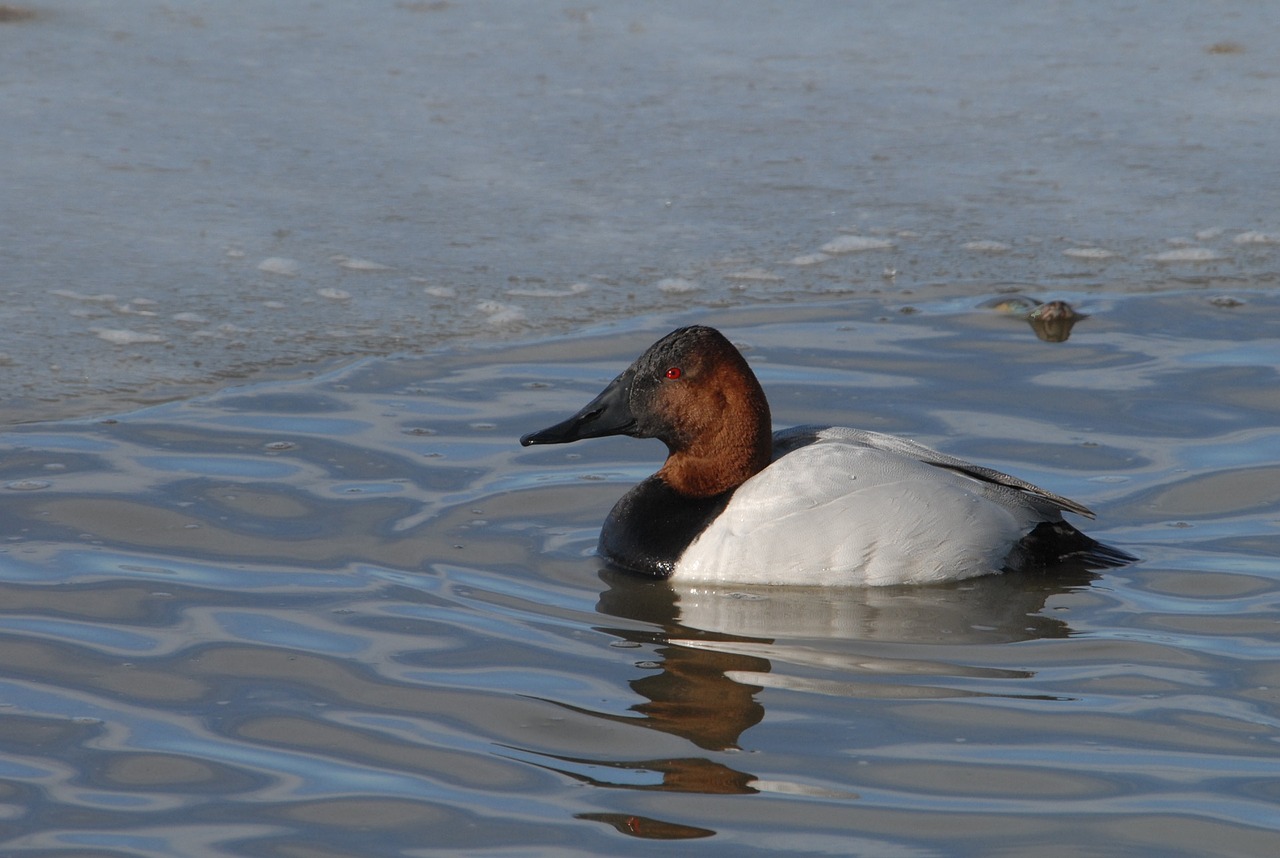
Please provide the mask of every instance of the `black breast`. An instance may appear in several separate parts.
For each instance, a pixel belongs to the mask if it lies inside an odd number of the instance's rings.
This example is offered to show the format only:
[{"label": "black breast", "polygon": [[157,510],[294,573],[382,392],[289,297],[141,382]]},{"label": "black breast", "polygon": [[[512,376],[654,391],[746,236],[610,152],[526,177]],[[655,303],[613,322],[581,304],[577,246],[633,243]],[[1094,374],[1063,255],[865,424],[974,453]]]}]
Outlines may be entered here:
[{"label": "black breast", "polygon": [[685,549],[726,506],[733,493],[729,491],[706,498],[691,498],[677,493],[655,474],[633,488],[615,504],[604,524],[599,543],[599,553],[611,563],[627,570],[662,578],[669,577]]}]

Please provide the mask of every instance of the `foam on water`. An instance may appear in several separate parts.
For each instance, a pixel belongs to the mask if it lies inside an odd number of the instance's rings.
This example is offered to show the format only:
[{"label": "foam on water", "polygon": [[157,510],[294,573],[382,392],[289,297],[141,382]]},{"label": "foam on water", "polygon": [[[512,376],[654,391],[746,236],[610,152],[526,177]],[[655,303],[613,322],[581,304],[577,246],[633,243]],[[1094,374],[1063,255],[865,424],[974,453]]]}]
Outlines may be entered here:
[{"label": "foam on water", "polygon": [[296,277],[302,271],[302,264],[297,260],[278,257],[270,257],[258,263],[257,270],[269,274],[287,277]]},{"label": "foam on water", "polygon": [[1236,235],[1232,240],[1234,244],[1241,245],[1271,245],[1280,244],[1280,233],[1275,233],[1252,231],[1247,231]]},{"label": "foam on water", "polygon": [[1009,252],[1013,249],[1011,245],[1004,242],[989,240],[967,242],[962,245],[963,249],[973,252],[986,253],[992,253],[996,254]]},{"label": "foam on water", "polygon": [[336,255],[330,258],[334,262],[340,267],[348,270],[373,272],[392,271],[392,267],[368,260],[340,255]]},{"label": "foam on water", "polygon": [[893,242],[887,239],[856,235],[843,235],[823,244],[820,249],[823,254],[836,255],[876,250],[888,250],[894,247]]},{"label": "foam on water", "polygon": [[486,319],[489,324],[496,327],[520,327],[528,318],[526,312],[522,306],[494,301],[485,301],[477,304],[476,308]]},{"label": "foam on water", "polygon": [[1085,260],[1105,260],[1115,258],[1117,254],[1104,248],[1094,247],[1075,247],[1062,250],[1063,255],[1073,258]]},{"label": "foam on water", "polygon": [[127,329],[107,329],[91,327],[90,331],[96,334],[101,339],[114,345],[127,345],[160,344],[167,342],[166,338],[158,334],[140,332]]},{"label": "foam on water", "polygon": [[570,283],[566,289],[533,288],[517,288],[505,290],[505,294],[514,297],[539,298],[560,298],[576,296],[588,292],[592,288],[590,284],[581,282]]},{"label": "foam on water", "polygon": [[725,275],[725,280],[736,281],[741,281],[757,283],[779,283],[784,282],[785,278],[762,268],[753,268],[746,270],[733,272]]},{"label": "foam on water", "polygon": [[674,277],[672,278],[664,278],[660,280],[655,284],[655,288],[659,291],[668,294],[677,295],[695,292],[701,288],[696,282],[683,278]]},{"label": "foam on water", "polygon": [[797,266],[806,266],[817,265],[830,259],[829,254],[818,252],[814,253],[801,254],[790,259],[790,264]]},{"label": "foam on water", "polygon": [[1221,261],[1226,257],[1213,249],[1200,247],[1182,247],[1151,255],[1147,258],[1160,263],[1201,263]]}]

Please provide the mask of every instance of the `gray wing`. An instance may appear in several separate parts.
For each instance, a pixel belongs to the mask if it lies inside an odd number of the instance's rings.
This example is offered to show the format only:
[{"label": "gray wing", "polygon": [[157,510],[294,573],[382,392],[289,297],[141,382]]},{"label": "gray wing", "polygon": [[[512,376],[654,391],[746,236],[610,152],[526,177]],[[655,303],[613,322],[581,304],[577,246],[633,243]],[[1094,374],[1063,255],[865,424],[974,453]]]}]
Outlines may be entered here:
[{"label": "gray wing", "polygon": [[1093,512],[1081,504],[1046,490],[1022,479],[951,456],[910,440],[892,435],[843,427],[804,425],[777,432],[774,436],[775,459],[794,450],[823,439],[828,439],[852,443],[912,458],[931,465],[951,470],[982,481],[1027,493],[1034,498],[1049,502],[1061,510],[1075,513],[1091,519],[1095,517]]}]

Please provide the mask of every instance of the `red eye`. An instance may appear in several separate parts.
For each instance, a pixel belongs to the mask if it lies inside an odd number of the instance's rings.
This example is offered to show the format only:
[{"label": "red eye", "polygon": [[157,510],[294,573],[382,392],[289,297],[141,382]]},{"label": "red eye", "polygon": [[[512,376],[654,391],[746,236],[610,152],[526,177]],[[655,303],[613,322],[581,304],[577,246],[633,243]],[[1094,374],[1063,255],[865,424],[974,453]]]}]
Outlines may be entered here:
[{"label": "red eye", "polygon": [[682,374],[680,367],[672,367],[667,369],[665,374],[666,378],[674,380],[680,378]]}]

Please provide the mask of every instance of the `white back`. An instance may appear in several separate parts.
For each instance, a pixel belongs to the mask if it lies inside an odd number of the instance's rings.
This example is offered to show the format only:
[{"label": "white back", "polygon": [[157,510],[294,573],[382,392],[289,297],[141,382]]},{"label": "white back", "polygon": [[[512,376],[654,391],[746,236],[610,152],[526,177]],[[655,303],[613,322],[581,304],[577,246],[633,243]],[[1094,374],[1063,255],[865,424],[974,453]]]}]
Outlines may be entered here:
[{"label": "white back", "polygon": [[[1000,571],[1012,547],[1039,522],[1060,518],[1057,503],[1047,501],[1046,496],[964,475],[950,467],[968,464],[903,439],[839,428],[818,431],[814,442],[790,451],[741,486],[726,508],[682,555],[672,579],[683,582],[843,585],[917,584],[954,580]],[[913,454],[937,456],[942,466],[927,463]]]}]

